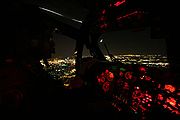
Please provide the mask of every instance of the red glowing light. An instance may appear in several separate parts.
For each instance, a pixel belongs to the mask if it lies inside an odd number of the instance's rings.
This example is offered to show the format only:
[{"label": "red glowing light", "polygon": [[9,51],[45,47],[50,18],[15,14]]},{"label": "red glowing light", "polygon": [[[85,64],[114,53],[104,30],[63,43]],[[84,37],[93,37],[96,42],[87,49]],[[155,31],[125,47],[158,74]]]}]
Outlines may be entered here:
[{"label": "red glowing light", "polygon": [[101,76],[104,76],[104,73],[101,73]]},{"label": "red glowing light", "polygon": [[99,77],[97,77],[99,83],[102,83],[106,81],[104,80],[112,81],[114,78],[114,74],[107,69],[106,68],[105,72],[101,73],[101,76]]},{"label": "red glowing light", "polygon": [[141,111],[145,111],[148,110],[141,105],[138,106],[143,110]]},{"label": "red glowing light", "polygon": [[97,78],[99,83],[101,82],[101,79],[99,78]]},{"label": "red glowing light", "polygon": [[171,85],[165,85],[165,90],[167,90],[171,92],[174,92],[175,91],[175,87],[174,87]]},{"label": "red glowing light", "polygon": [[106,74],[110,72],[109,71],[107,68],[105,71]]},{"label": "red glowing light", "polygon": [[162,94],[158,94],[158,97],[157,95],[158,99],[162,101],[163,99],[163,98]]},{"label": "red glowing light", "polygon": [[158,84],[158,88],[161,88],[161,84]]},{"label": "red glowing light", "polygon": [[110,2],[109,6],[112,7],[112,4]]},{"label": "red glowing light", "polygon": [[100,28],[107,28],[107,24],[105,23],[101,25],[100,24]]},{"label": "red glowing light", "polygon": [[129,89],[129,84],[126,82],[125,81],[123,89]]},{"label": "red glowing light", "polygon": [[126,72],[125,74],[125,78],[128,79],[132,79],[133,75],[132,77],[132,72]]},{"label": "red glowing light", "polygon": [[171,105],[174,106],[176,106],[176,100],[174,98],[170,97],[171,98],[167,98],[166,101],[167,102]]},{"label": "red glowing light", "polygon": [[151,77],[147,76],[145,76],[145,80],[150,81],[151,79]]},{"label": "red glowing light", "polygon": [[105,21],[107,19],[103,16],[99,18],[101,22],[102,21]]},{"label": "red glowing light", "polygon": [[103,88],[104,92],[107,92],[108,91],[110,87],[110,83],[109,82],[105,82],[102,87],[102,90]]},{"label": "red glowing light", "polygon": [[140,68],[139,66],[139,70],[142,72],[146,72],[146,68],[141,66]]},{"label": "red glowing light", "polygon": [[119,74],[122,78],[123,75],[123,72],[121,70]]},{"label": "red glowing light", "polygon": [[105,82],[105,78],[102,76],[103,77],[99,77],[97,76],[98,83],[101,84]]},{"label": "red glowing light", "polygon": [[167,105],[165,104],[162,106],[165,108],[167,108]]},{"label": "red glowing light", "polygon": [[180,112],[177,110],[172,110],[172,113],[174,113],[178,115],[180,115]]},{"label": "red glowing light", "polygon": [[111,80],[114,79],[114,75],[111,71],[109,74],[109,77]]},{"label": "red glowing light", "polygon": [[119,20],[130,16],[134,15],[138,13],[138,11],[134,11],[134,12],[127,14],[123,16],[118,17],[117,20]]},{"label": "red glowing light", "polygon": [[126,0],[121,0],[123,1],[118,1],[113,5],[117,7],[122,4],[126,2]]},{"label": "red glowing light", "polygon": [[105,14],[106,12],[106,10],[104,8],[102,11],[102,14]]}]

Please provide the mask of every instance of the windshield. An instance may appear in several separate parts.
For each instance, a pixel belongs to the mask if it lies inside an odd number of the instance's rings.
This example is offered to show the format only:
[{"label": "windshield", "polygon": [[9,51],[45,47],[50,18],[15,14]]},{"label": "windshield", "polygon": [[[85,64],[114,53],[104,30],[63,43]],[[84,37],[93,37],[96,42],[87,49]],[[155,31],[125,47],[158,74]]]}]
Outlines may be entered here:
[{"label": "windshield", "polygon": [[124,63],[129,64],[145,64],[151,66],[162,66],[164,67],[168,65],[166,47],[166,42],[164,38],[152,38],[151,35],[151,29],[152,28],[149,27],[145,28],[138,30],[131,29],[119,31],[114,31],[108,32],[102,35],[99,40],[99,45],[100,47],[107,59],[111,61],[111,55],[112,55],[117,59]]}]

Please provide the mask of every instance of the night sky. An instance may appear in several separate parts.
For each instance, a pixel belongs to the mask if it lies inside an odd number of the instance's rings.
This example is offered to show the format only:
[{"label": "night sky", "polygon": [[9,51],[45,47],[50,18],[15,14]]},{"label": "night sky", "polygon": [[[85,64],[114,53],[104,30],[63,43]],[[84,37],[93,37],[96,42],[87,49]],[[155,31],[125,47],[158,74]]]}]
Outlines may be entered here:
[{"label": "night sky", "polygon": [[166,55],[166,46],[165,39],[152,39],[150,35],[150,28],[145,28],[144,30],[138,31],[128,30],[112,32],[108,33],[104,35],[105,37],[105,42],[109,48],[110,52],[111,52],[114,54],[159,54]]},{"label": "night sky", "polygon": [[[165,39],[152,39],[150,36],[150,28],[146,28],[146,29],[139,31],[128,30],[118,31],[109,32],[104,34],[100,37],[99,41],[103,38],[105,43],[107,46],[109,50],[109,52],[115,55],[122,54],[146,54],[144,55],[151,54],[157,54],[166,55],[166,44]],[[52,56],[56,57],[60,56],[65,57],[72,56],[74,51],[75,45],[75,40],[67,36],[65,36],[61,34],[55,34],[54,37],[56,53]],[[99,42],[99,43],[100,46],[104,54],[108,54],[107,53],[103,44]],[[84,55],[89,55],[89,53],[87,49],[84,49]]]},{"label": "night sky", "polygon": [[[120,54],[159,54],[166,55],[166,44],[165,39],[152,39],[150,35],[150,28],[145,28],[145,29],[138,31],[128,30],[116,31],[107,33],[101,36],[109,49],[110,53],[117,55]],[[69,18],[73,18],[79,20],[83,20],[86,14],[87,10],[83,8],[82,3],[77,0],[62,0],[58,1],[54,0],[55,1],[50,0],[46,0],[42,2],[43,1],[39,0],[40,2],[39,4],[43,7],[48,8],[59,13],[60,13]],[[52,56],[57,57],[61,56],[63,57],[72,56],[75,48],[75,40],[67,36],[66,36],[59,34],[55,34],[54,37],[55,45],[55,49],[56,53]],[[100,46],[104,54],[108,54],[107,53],[101,42]],[[89,54],[87,50],[85,48],[84,55],[88,55]]]}]

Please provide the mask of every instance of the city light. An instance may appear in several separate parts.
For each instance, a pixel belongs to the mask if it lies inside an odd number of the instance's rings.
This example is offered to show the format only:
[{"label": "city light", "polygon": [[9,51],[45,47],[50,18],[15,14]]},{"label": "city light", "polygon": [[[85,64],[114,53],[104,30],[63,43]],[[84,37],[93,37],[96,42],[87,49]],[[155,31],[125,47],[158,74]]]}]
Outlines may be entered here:
[{"label": "city light", "polygon": [[[64,82],[64,86],[69,86],[69,79],[75,78],[76,75],[74,74],[76,73],[75,64],[76,63],[74,58],[70,58],[69,57],[65,58],[52,58],[48,60],[49,66],[49,67],[44,64],[42,59],[41,61],[40,61],[43,66],[45,70],[47,70],[52,77],[53,78],[56,80],[60,80]],[[138,64],[147,66],[152,67],[164,68],[168,68],[169,64],[166,56],[158,55],[138,55],[128,54],[126,55],[114,55],[117,60],[124,64]],[[132,74],[131,72],[123,73],[122,72],[126,70],[124,68],[120,68],[120,76],[126,75],[124,76],[128,79],[132,79]],[[114,75],[110,72],[106,70],[108,73],[109,78],[108,76],[109,81],[113,81],[112,80],[114,77]],[[143,78],[141,79],[145,80],[144,79],[148,81],[152,79],[148,76],[142,76]],[[103,80],[104,82],[104,79],[103,74],[100,78],[100,76],[98,77],[100,84]],[[144,73],[147,70],[143,67],[139,67],[139,70]],[[107,60],[111,61],[110,57],[107,55],[105,56]],[[103,39],[101,39],[100,42],[103,42]],[[105,89],[107,86],[105,87],[104,85]]]}]

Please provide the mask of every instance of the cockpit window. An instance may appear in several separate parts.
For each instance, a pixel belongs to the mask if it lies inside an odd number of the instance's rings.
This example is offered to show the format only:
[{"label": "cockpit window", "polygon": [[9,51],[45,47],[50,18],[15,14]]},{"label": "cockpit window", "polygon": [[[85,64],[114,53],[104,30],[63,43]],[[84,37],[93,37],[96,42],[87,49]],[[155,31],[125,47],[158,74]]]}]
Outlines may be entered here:
[{"label": "cockpit window", "polygon": [[[63,35],[60,33],[58,33],[54,32],[52,36],[53,36],[52,38],[55,44],[55,54],[52,55],[52,56],[48,61],[49,66],[44,66],[44,68],[50,75],[54,80],[58,80],[63,82],[65,87],[68,87],[69,85],[70,79],[74,78],[75,76],[76,69],[75,68],[75,60],[74,56],[75,44],[76,41],[73,39],[67,36]],[[43,65],[43,62],[42,63]]]},{"label": "cockpit window", "polygon": [[59,57],[63,58],[72,57],[74,53],[76,41],[73,39],[67,36],[63,35],[59,33],[54,33],[53,36],[53,38],[55,42],[55,46],[56,54],[55,53],[53,57],[56,58],[54,57]]},{"label": "cockpit window", "polygon": [[[99,44],[103,52],[108,60],[111,60],[112,55],[117,59],[124,63],[132,64],[145,64],[151,66],[157,66],[161,65],[162,66],[166,66],[168,65],[166,47],[166,42],[164,38],[162,38],[156,39],[151,37],[151,28],[149,27],[136,30],[138,29],[131,29],[119,31],[114,31],[105,33],[101,36],[99,40]],[[128,59],[123,59],[126,58]]]}]

